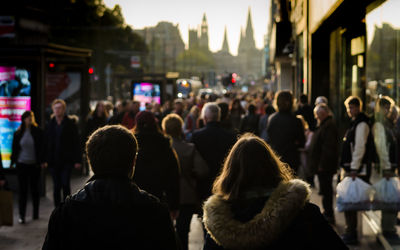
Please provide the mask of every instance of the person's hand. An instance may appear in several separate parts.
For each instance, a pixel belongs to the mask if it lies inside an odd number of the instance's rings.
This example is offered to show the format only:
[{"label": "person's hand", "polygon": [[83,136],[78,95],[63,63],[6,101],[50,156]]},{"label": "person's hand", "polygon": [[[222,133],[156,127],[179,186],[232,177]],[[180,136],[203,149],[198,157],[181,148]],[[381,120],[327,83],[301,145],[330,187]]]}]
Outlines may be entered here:
[{"label": "person's hand", "polygon": [[170,211],[170,216],[172,221],[176,220],[178,218],[179,214],[179,210],[172,210],[174,211]]},{"label": "person's hand", "polygon": [[77,163],[75,163],[74,166],[75,169],[81,169],[82,165],[83,164]]},{"label": "person's hand", "polygon": [[350,174],[349,174],[352,179],[355,180],[355,179],[358,175],[358,172],[356,171],[351,171]]},{"label": "person's hand", "polygon": [[43,169],[48,167],[48,166],[47,162],[43,162],[45,163],[41,163],[41,168],[43,168]]},{"label": "person's hand", "polygon": [[3,187],[5,185],[6,181],[4,180],[0,180],[0,187]]}]

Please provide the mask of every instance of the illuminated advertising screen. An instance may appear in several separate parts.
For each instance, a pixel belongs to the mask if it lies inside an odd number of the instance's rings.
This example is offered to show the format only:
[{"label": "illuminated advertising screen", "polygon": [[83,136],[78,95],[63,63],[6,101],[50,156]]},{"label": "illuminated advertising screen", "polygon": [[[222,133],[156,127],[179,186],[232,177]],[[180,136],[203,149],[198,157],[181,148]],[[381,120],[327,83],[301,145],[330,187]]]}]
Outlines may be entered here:
[{"label": "illuminated advertising screen", "polygon": [[31,92],[30,73],[28,70],[15,67],[8,67],[0,66],[0,147],[3,166],[5,168],[10,168],[13,134],[20,125],[21,123],[21,115],[27,110],[31,110],[31,105],[30,90]]},{"label": "illuminated advertising screen", "polygon": [[133,86],[133,100],[140,102],[140,110],[145,110],[145,104],[148,103],[161,103],[160,86],[159,84],[147,83],[143,82],[141,83],[134,83]]}]

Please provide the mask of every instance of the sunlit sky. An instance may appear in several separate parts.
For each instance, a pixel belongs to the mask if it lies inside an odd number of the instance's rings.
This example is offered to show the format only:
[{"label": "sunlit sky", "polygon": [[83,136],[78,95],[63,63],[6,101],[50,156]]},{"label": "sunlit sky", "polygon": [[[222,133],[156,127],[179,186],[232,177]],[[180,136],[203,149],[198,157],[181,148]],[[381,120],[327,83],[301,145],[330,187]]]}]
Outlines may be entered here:
[{"label": "sunlit sky", "polygon": [[168,21],[174,24],[179,24],[181,35],[186,45],[188,44],[188,28],[196,28],[201,24],[203,13],[206,13],[209,29],[209,47],[214,52],[220,50],[222,46],[225,25],[227,27],[229,47],[232,54],[236,55],[240,36],[240,28],[246,29],[248,10],[249,6],[251,9],[255,42],[258,48],[262,48],[264,44],[264,37],[267,31],[267,27],[269,18],[269,0],[103,0],[108,7],[113,8],[115,4],[120,4],[126,23],[130,25],[135,29],[141,29],[145,27],[154,26],[161,21]]}]

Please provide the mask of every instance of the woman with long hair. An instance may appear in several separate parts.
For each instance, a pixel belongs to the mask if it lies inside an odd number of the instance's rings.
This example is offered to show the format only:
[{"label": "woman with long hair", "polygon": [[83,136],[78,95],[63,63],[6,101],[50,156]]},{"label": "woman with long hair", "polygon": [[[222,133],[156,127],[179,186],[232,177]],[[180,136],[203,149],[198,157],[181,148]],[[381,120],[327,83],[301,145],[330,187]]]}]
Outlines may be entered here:
[{"label": "woman with long hair", "polygon": [[171,214],[172,219],[176,219],[178,215],[179,203],[179,189],[180,185],[179,168],[179,162],[174,149],[173,150],[171,140],[163,135],[158,125],[156,118],[151,112],[145,111],[141,111],[136,116],[136,124],[133,130],[139,146],[138,156],[136,162],[134,180],[140,188],[154,195],[168,204]]},{"label": "woman with long hair", "polygon": [[25,111],[21,118],[22,122],[20,126],[14,134],[12,145],[11,165],[16,164],[19,186],[19,223],[24,224],[25,220],[28,186],[30,186],[32,196],[33,212],[33,219],[35,220],[39,218],[39,192],[40,188],[39,184],[41,169],[40,164],[44,162],[43,151],[43,133],[35,121],[34,113],[31,111]]},{"label": "woman with long hair", "polygon": [[105,104],[103,101],[98,101],[96,105],[94,110],[91,113],[87,121],[86,132],[86,138],[88,138],[93,132],[99,128],[104,126],[107,125],[108,118],[109,114]]},{"label": "woman with long hair", "polygon": [[245,134],[234,145],[226,159],[221,173],[216,179],[213,186],[213,194],[206,202],[203,208],[204,212],[204,224],[208,232],[204,249],[321,249],[327,246],[331,249],[348,249],[336,233],[324,218],[317,206],[309,202],[311,191],[308,184],[293,177],[292,172],[262,139],[251,134]]}]

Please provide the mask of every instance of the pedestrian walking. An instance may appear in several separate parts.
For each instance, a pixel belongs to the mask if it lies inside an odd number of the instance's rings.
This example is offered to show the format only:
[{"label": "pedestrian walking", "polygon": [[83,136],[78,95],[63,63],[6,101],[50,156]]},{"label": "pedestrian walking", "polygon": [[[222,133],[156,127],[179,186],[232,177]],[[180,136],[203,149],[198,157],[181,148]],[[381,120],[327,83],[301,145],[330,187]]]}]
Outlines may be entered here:
[{"label": "pedestrian walking", "polygon": [[48,230],[42,250],[55,249],[62,250],[73,249],[79,250],[88,249],[151,249],[155,250],[164,249],[173,250],[178,249],[173,228],[167,207],[161,203],[157,198],[138,188],[132,180],[138,149],[137,141],[132,133],[124,127],[115,125],[100,128],[91,135],[86,144],[86,153],[89,163],[94,175],[82,189],[78,191],[53,211],[49,223]]},{"label": "pedestrian walking", "polygon": [[317,173],[320,189],[320,193],[322,196],[322,203],[324,211],[323,214],[329,223],[335,224],[335,220],[333,206],[333,193],[332,180],[335,173],[337,172],[338,166],[339,151],[338,146],[338,130],[335,122],[333,118],[333,114],[327,104],[321,103],[314,108],[314,113],[317,120],[317,128],[313,135],[309,149],[308,160],[309,168],[313,176]]},{"label": "pedestrian walking", "polygon": [[180,192],[180,177],[179,162],[175,152],[172,147],[170,139],[164,136],[161,131],[153,114],[147,111],[140,111],[136,117],[136,125],[133,131],[138,141],[139,149],[135,170],[134,181],[140,188],[159,198],[162,202],[166,202],[168,205],[171,213],[171,217],[174,221],[178,215]]},{"label": "pedestrian walking", "polygon": [[297,115],[301,115],[305,119],[308,124],[311,131],[314,131],[316,126],[316,120],[315,120],[312,106],[308,104],[308,99],[307,95],[303,94],[301,94],[299,100],[297,111],[294,113]]},{"label": "pedestrian walking", "polygon": [[194,144],[185,142],[183,135],[183,120],[176,114],[169,114],[162,120],[162,126],[164,133],[172,138],[173,142],[173,147],[177,153],[181,168],[180,183],[180,200],[179,215],[176,221],[176,229],[183,249],[188,250],[188,236],[190,229],[190,225],[193,214],[197,214],[201,208],[201,202],[197,190],[197,184],[205,179],[208,173],[208,168],[206,163],[197,150]]},{"label": "pedestrian walking", "polygon": [[213,188],[213,194],[204,205],[204,224],[208,232],[204,248],[205,250],[218,249],[334,249],[348,249],[333,229],[326,221],[320,212],[317,206],[309,202],[311,191],[307,183],[293,178],[291,171],[262,139],[250,134],[244,134],[233,147],[225,161],[222,171],[214,183]]},{"label": "pedestrian walking", "polygon": [[28,186],[30,189],[32,198],[33,212],[32,216],[35,221],[39,218],[39,197],[40,189],[41,167],[40,165],[44,163],[43,145],[43,132],[37,125],[33,111],[25,111],[21,117],[22,122],[20,126],[14,134],[12,145],[11,165],[16,165],[19,188],[19,197],[18,201],[19,207],[19,217],[18,221],[21,225],[25,223],[26,208],[28,195]]},{"label": "pedestrian walking", "polygon": [[300,164],[300,155],[299,148],[304,147],[305,141],[304,129],[301,122],[293,113],[293,94],[289,91],[282,91],[277,93],[276,102],[277,112],[271,115],[268,122],[267,131],[268,136],[267,141],[275,151],[281,156],[283,161],[288,164],[296,172]]},{"label": "pedestrian walking", "polygon": [[258,130],[259,116],[260,115],[256,114],[256,106],[253,104],[249,104],[248,107],[247,113],[243,118],[241,121],[240,129],[240,133],[243,133],[241,134],[248,132],[258,135]]},{"label": "pedestrian walking", "polygon": [[136,122],[135,118],[138,113],[140,110],[140,103],[137,101],[133,101],[128,104],[128,111],[124,114],[121,125],[125,126],[126,128],[131,129],[135,126]]},{"label": "pedestrian walking", "polygon": [[[350,125],[343,138],[342,153],[340,164],[348,174],[354,178],[357,177],[368,183],[371,175],[371,165],[374,154],[374,144],[370,126],[371,122],[369,117],[364,113],[362,111],[362,102],[360,98],[356,96],[349,96],[344,103],[346,107],[347,113],[351,120]],[[346,226],[345,232],[342,236],[343,241],[347,244],[358,244],[357,229],[357,211],[344,211]]]},{"label": "pedestrian walking", "polygon": [[99,128],[104,126],[107,124],[108,118],[108,113],[104,104],[104,102],[100,101],[96,104],[94,111],[89,115],[86,125],[85,132],[85,139],[89,137],[91,133],[92,133]]},{"label": "pedestrian walking", "polygon": [[[383,177],[388,178],[395,176],[395,171],[398,165],[398,143],[394,126],[394,120],[391,116],[392,110],[396,108],[393,100],[387,96],[382,96],[377,99],[375,109],[374,118],[375,121],[372,128],[372,132],[374,140],[377,156],[377,165]],[[386,239],[392,244],[400,244],[400,239],[397,233],[396,227],[397,217],[397,211],[384,210],[382,211],[381,222],[382,232]]]},{"label": "pedestrian walking", "polygon": [[221,169],[224,159],[235,142],[236,138],[235,134],[222,128],[220,125],[220,107],[215,103],[211,102],[205,104],[202,110],[202,117],[206,126],[194,132],[192,136],[192,142],[193,142],[203,158],[206,162],[209,169],[209,175],[206,181],[199,183],[199,189],[201,189],[201,199],[203,200],[208,197],[211,193],[212,184]]},{"label": "pedestrian walking", "polygon": [[239,133],[240,131],[240,125],[242,117],[245,113],[245,111],[242,106],[241,103],[240,99],[236,98],[232,100],[230,107],[229,115],[232,126],[232,128],[235,133]]},{"label": "pedestrian walking", "polygon": [[55,207],[61,203],[61,189],[63,192],[63,201],[71,193],[70,184],[70,177],[72,168],[81,169],[81,162],[82,158],[78,128],[75,120],[66,115],[66,103],[60,99],[55,99],[52,104],[53,115],[46,127],[45,132],[45,162],[42,166],[48,166],[50,172],[53,180],[53,194]]}]

